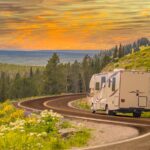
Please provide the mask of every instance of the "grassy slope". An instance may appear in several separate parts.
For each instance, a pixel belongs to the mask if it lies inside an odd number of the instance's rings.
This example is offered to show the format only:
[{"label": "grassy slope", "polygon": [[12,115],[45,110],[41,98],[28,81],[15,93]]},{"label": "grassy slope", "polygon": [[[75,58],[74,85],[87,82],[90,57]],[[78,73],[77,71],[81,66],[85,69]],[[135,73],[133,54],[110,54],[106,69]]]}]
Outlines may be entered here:
[{"label": "grassy slope", "polygon": [[44,70],[44,67],[39,66],[25,66],[21,65],[7,64],[0,63],[0,72],[5,72],[13,76],[13,75],[17,75],[15,74],[19,72],[22,76],[23,75],[27,73],[29,73],[31,67],[32,67],[33,71],[35,71],[38,67],[40,71],[41,70]]},{"label": "grassy slope", "polygon": [[146,48],[141,48],[141,50],[132,54],[130,54],[122,58],[115,62],[113,62],[107,65],[103,70],[103,72],[106,71],[111,71],[115,69],[113,68],[124,68],[129,70],[132,69],[145,71],[150,70],[150,47],[144,47]]}]

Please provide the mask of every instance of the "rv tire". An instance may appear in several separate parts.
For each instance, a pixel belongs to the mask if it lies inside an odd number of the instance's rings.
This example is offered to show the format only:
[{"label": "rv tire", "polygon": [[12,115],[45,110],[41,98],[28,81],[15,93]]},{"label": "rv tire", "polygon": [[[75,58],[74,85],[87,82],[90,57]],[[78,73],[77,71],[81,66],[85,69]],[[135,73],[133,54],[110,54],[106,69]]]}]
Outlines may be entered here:
[{"label": "rv tire", "polygon": [[115,115],[115,112],[111,110],[110,111],[108,105],[106,105],[105,110],[107,115]]},{"label": "rv tire", "polygon": [[133,112],[133,117],[137,117],[135,118],[141,117],[141,112]]},{"label": "rv tire", "polygon": [[92,110],[92,113],[96,113],[96,111],[94,110]]}]

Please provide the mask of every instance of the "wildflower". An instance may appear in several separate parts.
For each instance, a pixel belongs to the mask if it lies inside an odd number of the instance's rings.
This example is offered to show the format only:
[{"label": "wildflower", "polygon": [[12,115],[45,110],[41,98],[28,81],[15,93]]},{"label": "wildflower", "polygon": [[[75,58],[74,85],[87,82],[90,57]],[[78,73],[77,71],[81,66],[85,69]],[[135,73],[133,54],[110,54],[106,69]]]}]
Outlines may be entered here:
[{"label": "wildflower", "polygon": [[57,113],[54,113],[51,109],[50,111],[46,110],[45,110],[43,111],[42,111],[40,115],[41,115],[42,118],[51,117],[52,117],[52,119],[58,118],[59,119],[63,118],[63,116]]},{"label": "wildflower", "polygon": [[35,135],[35,133],[31,133],[28,135],[33,136]]},{"label": "wildflower", "polygon": [[22,131],[22,133],[26,131],[24,130],[20,130],[21,133]]},{"label": "wildflower", "polygon": [[43,134],[37,134],[37,137],[39,137]]},{"label": "wildflower", "polygon": [[44,146],[40,143],[37,143],[37,145],[40,149],[41,148]]},{"label": "wildflower", "polygon": [[45,132],[43,132],[42,131],[41,136],[46,137],[47,135],[47,133]]},{"label": "wildflower", "polygon": [[3,136],[4,134],[5,133],[0,133],[0,136]]},{"label": "wildflower", "polygon": [[8,104],[9,105],[4,105],[3,110],[4,112],[8,112],[14,110],[14,107],[13,106]]},{"label": "wildflower", "polygon": [[5,126],[6,125],[2,125],[0,128],[1,133],[2,132],[6,132],[10,130],[10,128]]},{"label": "wildflower", "polygon": [[18,118],[23,117],[24,113],[24,111],[22,110],[17,110],[11,114],[10,117],[13,118]]}]

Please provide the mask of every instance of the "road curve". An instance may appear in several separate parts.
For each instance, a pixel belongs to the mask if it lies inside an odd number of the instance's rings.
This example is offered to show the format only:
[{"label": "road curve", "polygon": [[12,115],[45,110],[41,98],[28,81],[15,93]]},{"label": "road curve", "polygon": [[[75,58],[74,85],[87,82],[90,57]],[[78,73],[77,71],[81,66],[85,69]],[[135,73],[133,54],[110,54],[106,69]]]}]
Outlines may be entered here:
[{"label": "road curve", "polygon": [[128,140],[123,142],[121,142],[114,144],[110,144],[102,146],[96,147],[92,147],[89,149],[98,150],[128,150],[150,150],[150,119],[138,118],[125,117],[115,116],[110,116],[98,114],[93,114],[89,112],[72,108],[68,106],[68,105],[69,102],[86,96],[83,94],[73,94],[71,95],[65,95],[57,96],[42,98],[31,100],[25,101],[18,103],[19,107],[33,111],[41,111],[45,109],[52,109],[57,112],[62,114],[65,116],[73,118],[82,118],[93,121],[98,122],[102,122],[114,124],[128,125],[128,126],[137,128],[142,136],[139,138],[137,138],[132,140]]}]

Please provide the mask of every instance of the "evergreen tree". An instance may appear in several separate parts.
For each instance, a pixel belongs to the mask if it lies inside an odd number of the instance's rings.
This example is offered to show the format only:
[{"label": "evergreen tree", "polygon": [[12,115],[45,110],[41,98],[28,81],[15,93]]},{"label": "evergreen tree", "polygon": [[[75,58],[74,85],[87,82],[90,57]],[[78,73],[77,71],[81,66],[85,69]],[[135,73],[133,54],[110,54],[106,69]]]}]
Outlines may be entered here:
[{"label": "evergreen tree", "polygon": [[8,91],[7,87],[8,85],[7,84],[6,73],[5,72],[1,72],[0,85],[0,101],[2,101],[6,100],[8,95],[7,94]]},{"label": "evergreen tree", "polygon": [[83,60],[82,65],[82,75],[83,79],[84,91],[85,92],[89,90],[89,82],[91,77],[93,73],[93,69],[91,67],[92,60],[91,57],[90,57],[87,55],[86,55]]},{"label": "evergreen tree", "polygon": [[33,76],[33,70],[31,66],[30,68],[30,72],[29,77],[32,78]]},{"label": "evergreen tree", "polygon": [[113,59],[117,58],[118,57],[117,53],[118,51],[118,47],[117,44],[113,51]]},{"label": "evergreen tree", "polygon": [[82,76],[80,72],[79,75],[78,84],[79,88],[78,93],[82,93],[83,91],[83,87]]},{"label": "evergreen tree", "polygon": [[60,71],[59,64],[59,57],[55,52],[49,60],[47,66],[46,64],[45,75],[45,83],[44,92],[47,94],[51,94],[60,93],[60,90],[62,85],[63,84],[59,83],[59,81],[62,76],[60,75],[62,75]]},{"label": "evergreen tree", "polygon": [[73,93],[77,93],[81,90],[78,89],[80,89],[79,85],[79,81],[80,79],[79,80],[80,68],[80,63],[77,61],[75,61],[71,66],[71,90]]},{"label": "evergreen tree", "polygon": [[120,59],[123,55],[122,49],[122,45],[120,44],[118,51],[118,56]]}]

